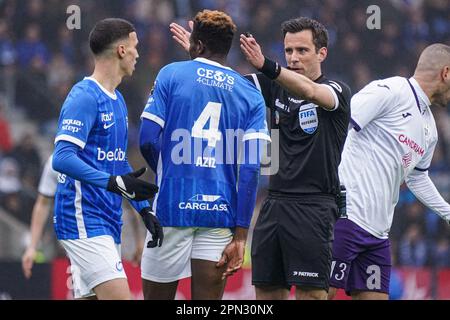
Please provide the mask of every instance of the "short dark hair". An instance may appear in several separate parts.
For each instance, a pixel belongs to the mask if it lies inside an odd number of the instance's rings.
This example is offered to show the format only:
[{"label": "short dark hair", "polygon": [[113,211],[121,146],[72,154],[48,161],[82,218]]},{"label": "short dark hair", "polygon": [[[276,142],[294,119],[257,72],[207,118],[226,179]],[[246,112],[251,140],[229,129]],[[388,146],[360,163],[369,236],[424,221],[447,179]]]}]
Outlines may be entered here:
[{"label": "short dark hair", "polygon": [[89,44],[92,52],[96,55],[103,53],[108,47],[110,45],[119,39],[128,38],[129,34],[136,31],[133,25],[128,21],[123,19],[117,18],[107,18],[96,23],[94,27],[91,31],[89,37]]},{"label": "short dark hair", "polygon": [[328,46],[328,32],[326,28],[325,28],[323,24],[313,19],[305,17],[298,17],[300,18],[291,19],[282,23],[282,27],[283,37],[285,37],[287,33],[295,33],[300,32],[304,30],[312,30],[313,42],[317,52],[320,48]]},{"label": "short dark hair", "polygon": [[214,11],[208,10],[204,10],[196,14],[194,21],[193,31],[191,35],[194,41],[201,40],[206,47],[213,53],[217,53],[227,55],[231,47],[234,34],[237,29],[230,16],[223,12],[215,10]]}]

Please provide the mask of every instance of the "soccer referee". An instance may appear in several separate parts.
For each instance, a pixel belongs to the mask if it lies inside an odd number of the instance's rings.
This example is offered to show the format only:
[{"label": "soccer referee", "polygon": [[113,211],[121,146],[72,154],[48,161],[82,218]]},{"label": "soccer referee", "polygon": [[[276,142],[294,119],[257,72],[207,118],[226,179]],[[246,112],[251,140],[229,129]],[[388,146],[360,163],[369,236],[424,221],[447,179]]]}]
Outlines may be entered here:
[{"label": "soccer referee", "polygon": [[280,167],[278,173],[270,177],[269,194],[263,204],[254,229],[252,245],[252,283],[256,286],[256,299],[287,299],[291,286],[296,286],[296,299],[326,299],[329,286],[329,278],[331,263],[331,249],[334,225],[338,215],[336,200],[340,186],[338,175],[338,169],[350,119],[350,90],[346,84],[335,80],[329,80],[322,74],[321,64],[327,57],[328,34],[324,26],[311,18],[301,17],[283,23],[284,46],[287,68],[283,68],[279,64],[264,57],[256,40],[251,35],[240,35],[241,49],[247,59],[260,73],[247,76],[261,91],[270,110],[271,128],[279,130],[280,141],[279,155]]}]

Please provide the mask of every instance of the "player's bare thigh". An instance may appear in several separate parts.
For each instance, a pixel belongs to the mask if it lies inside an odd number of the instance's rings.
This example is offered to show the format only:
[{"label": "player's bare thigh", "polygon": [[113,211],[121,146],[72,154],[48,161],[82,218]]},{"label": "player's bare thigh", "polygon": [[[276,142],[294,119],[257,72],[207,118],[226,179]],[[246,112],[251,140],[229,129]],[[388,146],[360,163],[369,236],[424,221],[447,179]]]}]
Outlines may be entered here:
[{"label": "player's bare thigh", "polygon": [[[285,288],[277,286],[255,286],[257,300],[287,300],[289,296],[289,290]],[[310,287],[302,287],[296,286],[296,300],[327,300],[327,292],[322,289],[318,289]]]},{"label": "player's bare thigh", "polygon": [[[387,300],[389,299],[389,295],[385,293],[378,292],[364,291],[351,291],[351,296],[353,300]],[[330,287],[328,295],[328,300],[330,300],[334,299],[337,293],[337,288]]]},{"label": "player's bare thigh", "polygon": [[259,285],[255,286],[256,300],[287,300],[289,296],[289,290],[284,287],[276,286],[257,286]]},{"label": "player's bare thigh", "polygon": [[[191,259],[191,270],[192,274],[191,283],[191,294],[192,300],[221,300],[223,295],[226,281],[222,279],[222,275],[226,268],[226,265],[220,268],[216,267],[217,262],[197,259]],[[167,283],[161,283],[143,279],[143,291],[145,300],[171,300],[175,299],[178,283],[178,281],[175,281]]]},{"label": "player's bare thigh", "polygon": [[390,296],[386,293],[369,291],[351,291],[351,296],[353,300],[388,300]]},{"label": "player's bare thigh", "polygon": [[142,279],[142,284],[143,290],[144,300],[174,300],[176,295],[178,284],[178,280],[166,283],[155,282],[150,280]]},{"label": "player's bare thigh", "polygon": [[328,300],[333,300],[335,297],[337,293],[337,288],[333,287],[330,287],[328,293]]},{"label": "player's bare thigh", "polygon": [[296,300],[326,300],[328,296],[328,295],[327,291],[323,289],[319,289],[311,287],[302,287],[296,286]]},{"label": "player's bare thigh", "polygon": [[222,299],[226,282],[226,279],[222,280],[222,275],[226,269],[226,265],[220,267],[216,267],[217,262],[198,259],[192,259],[191,262],[192,277],[191,282],[191,294],[193,300],[220,300]]},{"label": "player's bare thigh", "polygon": [[109,280],[100,284],[93,288],[93,290],[96,295],[98,300],[130,300],[131,298],[130,290],[128,284],[127,278],[118,278],[116,279]]}]

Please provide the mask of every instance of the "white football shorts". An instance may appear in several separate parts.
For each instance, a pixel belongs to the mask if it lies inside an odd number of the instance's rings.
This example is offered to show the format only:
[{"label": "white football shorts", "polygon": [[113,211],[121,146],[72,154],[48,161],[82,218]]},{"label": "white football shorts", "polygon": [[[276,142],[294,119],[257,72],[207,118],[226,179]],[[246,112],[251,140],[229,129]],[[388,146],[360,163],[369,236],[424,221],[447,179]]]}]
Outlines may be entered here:
[{"label": "white football shorts", "polygon": [[71,271],[73,291],[75,300],[95,295],[92,289],[100,284],[113,279],[120,278],[127,278],[123,268],[120,251],[120,244],[116,244],[111,236],[105,235],[85,239],[67,240],[59,240],[66,251],[71,263]]},{"label": "white football shorts", "polygon": [[141,275],[143,279],[161,283],[167,283],[191,276],[191,259],[197,259],[218,262],[220,259],[225,248],[232,240],[232,231],[228,228],[211,228],[189,227],[164,227],[164,240],[161,247],[149,248],[146,247],[147,242],[151,239],[151,234],[147,232],[141,263]]}]

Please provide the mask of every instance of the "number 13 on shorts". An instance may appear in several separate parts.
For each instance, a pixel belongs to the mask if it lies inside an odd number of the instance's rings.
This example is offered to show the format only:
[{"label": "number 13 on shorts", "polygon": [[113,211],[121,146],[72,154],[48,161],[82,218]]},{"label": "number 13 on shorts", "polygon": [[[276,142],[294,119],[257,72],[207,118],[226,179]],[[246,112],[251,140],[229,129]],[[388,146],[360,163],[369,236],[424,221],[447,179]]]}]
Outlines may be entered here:
[{"label": "number 13 on shorts", "polygon": [[340,281],[345,278],[347,267],[348,269],[348,264],[347,264],[343,262],[339,262],[335,273],[333,275],[333,272],[336,266],[337,262],[334,260],[333,259],[331,266],[331,270],[330,277],[334,278],[335,280]]}]

